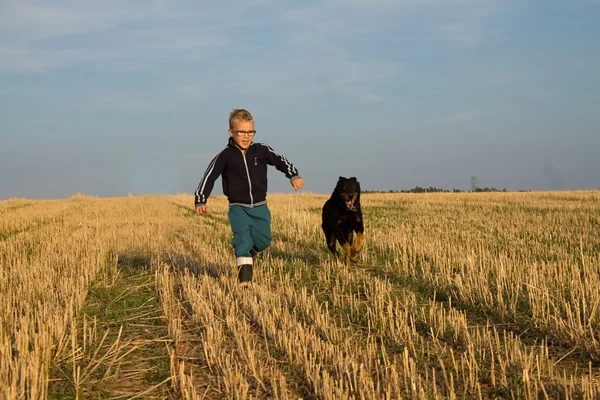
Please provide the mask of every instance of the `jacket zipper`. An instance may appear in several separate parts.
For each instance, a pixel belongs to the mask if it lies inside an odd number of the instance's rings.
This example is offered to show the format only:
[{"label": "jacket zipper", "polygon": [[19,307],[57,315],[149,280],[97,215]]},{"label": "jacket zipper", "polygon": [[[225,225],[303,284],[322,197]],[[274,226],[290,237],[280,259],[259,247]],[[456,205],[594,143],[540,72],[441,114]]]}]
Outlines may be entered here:
[{"label": "jacket zipper", "polygon": [[251,207],[253,207],[253,204],[252,187],[249,173],[248,164],[247,166],[246,156],[244,152],[242,152],[243,157],[245,166],[246,168],[247,176],[249,184],[249,191],[251,202]]}]

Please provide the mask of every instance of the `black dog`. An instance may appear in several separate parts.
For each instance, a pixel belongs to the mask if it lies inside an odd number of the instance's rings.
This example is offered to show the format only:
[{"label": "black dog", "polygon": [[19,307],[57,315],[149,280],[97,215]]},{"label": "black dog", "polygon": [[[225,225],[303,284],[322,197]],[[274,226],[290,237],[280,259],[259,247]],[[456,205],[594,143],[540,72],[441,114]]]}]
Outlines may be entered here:
[{"label": "black dog", "polygon": [[[328,248],[335,256],[339,260],[339,254],[336,248],[336,239],[345,250],[345,262],[347,265],[351,262],[357,262],[359,253],[363,244],[364,228],[360,202],[361,189],[356,177],[347,178],[340,176],[336,186],[330,198],[324,203],[322,211],[322,228],[326,238]],[[356,238],[353,237],[356,232]]]}]

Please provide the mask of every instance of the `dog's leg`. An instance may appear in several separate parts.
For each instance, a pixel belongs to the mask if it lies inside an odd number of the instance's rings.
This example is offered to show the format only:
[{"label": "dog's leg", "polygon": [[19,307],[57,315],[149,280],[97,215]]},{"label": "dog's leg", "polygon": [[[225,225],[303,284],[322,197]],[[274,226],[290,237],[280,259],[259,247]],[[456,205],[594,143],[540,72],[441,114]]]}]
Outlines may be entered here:
[{"label": "dog's leg", "polygon": [[[357,253],[355,250],[355,238],[354,231],[351,231],[349,235],[349,239],[348,242],[350,245],[350,249],[351,253],[350,253],[352,257],[356,257]],[[354,262],[356,262],[355,260]]]},{"label": "dog's leg", "polygon": [[350,265],[350,261],[357,262],[357,256],[352,253],[352,248],[351,244],[353,232],[351,230],[344,232],[339,231],[337,236],[339,241],[345,252],[345,261],[346,265]]},{"label": "dog's leg", "polygon": [[327,245],[332,254],[335,256],[336,260],[339,260],[339,254],[336,248],[336,236],[335,232],[331,232],[327,234],[326,235]]},{"label": "dog's leg", "polygon": [[364,225],[363,221],[362,214],[360,211],[357,220],[357,225],[355,226],[356,238],[355,242],[353,244],[353,248],[355,252],[356,256],[360,252],[364,241]]},{"label": "dog's leg", "polygon": [[353,249],[356,255],[357,254],[358,254],[361,250],[364,238],[364,232],[357,232],[356,237],[356,239],[353,245]]},{"label": "dog's leg", "polygon": [[353,254],[352,248],[348,242],[343,243],[343,247],[345,251],[345,261],[346,265],[350,265],[350,261],[356,263],[358,259],[356,255]]}]

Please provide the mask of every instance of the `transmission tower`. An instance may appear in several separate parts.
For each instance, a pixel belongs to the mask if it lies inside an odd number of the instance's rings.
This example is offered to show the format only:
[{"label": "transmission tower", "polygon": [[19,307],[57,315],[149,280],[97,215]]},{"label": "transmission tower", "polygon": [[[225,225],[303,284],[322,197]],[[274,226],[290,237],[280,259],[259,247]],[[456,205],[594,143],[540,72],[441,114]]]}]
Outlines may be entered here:
[{"label": "transmission tower", "polygon": [[477,176],[471,176],[471,185],[472,191],[476,191],[474,190],[478,189],[478,185],[479,181]]}]

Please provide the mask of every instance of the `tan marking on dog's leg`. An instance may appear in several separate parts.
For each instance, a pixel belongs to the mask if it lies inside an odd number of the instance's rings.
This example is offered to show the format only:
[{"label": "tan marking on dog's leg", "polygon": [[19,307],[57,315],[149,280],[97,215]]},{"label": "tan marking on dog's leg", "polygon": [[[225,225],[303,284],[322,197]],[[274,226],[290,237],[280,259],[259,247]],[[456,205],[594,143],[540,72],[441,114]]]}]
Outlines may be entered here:
[{"label": "tan marking on dog's leg", "polygon": [[355,253],[359,253],[361,250],[363,243],[364,238],[364,234],[362,232],[358,232],[356,235],[356,237],[353,246]]},{"label": "tan marking on dog's leg", "polygon": [[352,231],[349,236],[348,241],[348,242],[350,246],[350,255],[351,257],[355,257],[354,244],[354,240],[355,240],[354,236],[354,232]]},{"label": "tan marking on dog's leg", "polygon": [[353,254],[352,248],[348,242],[346,242],[343,246],[343,247],[345,251],[345,258],[346,264],[349,264],[350,261],[355,262],[357,262],[357,256]]},{"label": "tan marking on dog's leg", "polygon": [[350,263],[350,258],[351,250],[350,246],[348,242],[347,242],[343,244],[343,246],[345,253],[345,261],[346,265],[349,265]]}]

